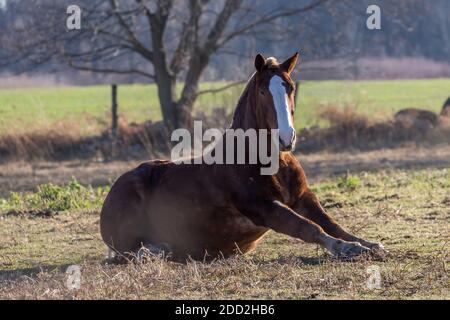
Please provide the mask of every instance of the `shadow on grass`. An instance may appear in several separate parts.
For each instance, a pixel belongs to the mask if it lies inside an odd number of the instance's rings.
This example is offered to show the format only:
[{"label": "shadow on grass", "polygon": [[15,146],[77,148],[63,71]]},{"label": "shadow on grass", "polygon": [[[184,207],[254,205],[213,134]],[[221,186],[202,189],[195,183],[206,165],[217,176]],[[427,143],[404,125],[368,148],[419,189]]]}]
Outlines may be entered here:
[{"label": "shadow on grass", "polygon": [[74,264],[64,264],[60,265],[46,265],[35,267],[29,268],[25,268],[10,270],[0,270],[0,283],[7,281],[13,281],[17,280],[22,277],[27,277],[32,279],[36,278],[39,273],[62,273],[66,272],[67,268]]},{"label": "shadow on grass", "polygon": [[299,256],[301,257],[295,256],[296,257],[290,256],[286,256],[288,257],[280,257],[272,259],[266,260],[262,260],[253,258],[252,260],[259,265],[277,264],[282,265],[302,265],[315,266],[322,265],[326,262],[332,261],[330,259],[324,256],[314,257],[305,257]]}]

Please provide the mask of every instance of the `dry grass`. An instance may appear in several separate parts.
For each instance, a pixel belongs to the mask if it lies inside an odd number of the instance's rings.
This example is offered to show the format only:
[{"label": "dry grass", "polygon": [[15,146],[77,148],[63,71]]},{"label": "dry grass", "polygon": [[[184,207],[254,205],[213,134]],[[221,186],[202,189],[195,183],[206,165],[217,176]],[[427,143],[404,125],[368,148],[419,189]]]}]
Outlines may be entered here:
[{"label": "dry grass", "polygon": [[[412,145],[403,148],[387,149],[382,149],[360,152],[348,151],[336,152],[328,150],[322,152],[307,154],[299,152],[298,155],[310,181],[315,182],[345,173],[349,170],[353,172],[374,171],[392,168],[403,169],[414,168],[418,169],[431,167],[442,168],[450,167],[450,145],[428,146],[419,147]],[[0,164],[0,197],[9,195],[10,189],[23,192],[35,190],[38,185],[50,182],[57,184],[67,184],[73,176],[84,185],[102,186],[111,183],[122,173],[137,166],[148,158],[144,158],[127,161],[104,161],[100,158],[93,161],[89,159],[77,159],[65,161],[19,161]]]},{"label": "dry grass", "polygon": [[329,127],[325,128],[316,127],[308,128],[301,130],[299,134],[299,140],[298,151],[303,152],[315,152],[323,150],[369,150],[398,147],[413,143],[417,145],[427,145],[446,144],[450,143],[450,118],[443,116],[436,116],[437,121],[431,121],[417,117],[413,117],[407,121],[396,119],[390,119],[383,121],[375,121],[364,115],[357,112],[356,107],[351,105],[344,108],[339,108],[332,105],[321,109],[319,116],[329,123]]},{"label": "dry grass", "polygon": [[3,160],[10,158],[14,159],[47,158],[57,154],[62,150],[68,153],[77,149],[82,142],[80,135],[72,126],[65,122],[61,122],[50,128],[43,128],[30,133],[17,134],[12,130],[4,134],[0,138],[0,152]]},{"label": "dry grass", "polygon": [[[154,122],[148,121],[139,124],[127,122],[125,118],[119,117],[118,138],[113,138],[109,130],[105,131],[100,135],[86,136],[66,122],[61,122],[54,126],[29,133],[17,133],[12,131],[0,136],[0,156],[1,162],[20,160],[46,160],[91,159],[95,158],[108,160],[121,159],[140,159],[144,157],[167,157],[170,152],[170,133],[161,121]],[[297,150],[303,153],[308,153],[326,150],[370,150],[403,146],[408,143],[431,145],[430,144],[450,143],[450,117],[440,116],[437,124],[427,122],[423,120],[401,121],[397,120],[375,121],[356,111],[356,107],[350,106],[342,108],[334,106],[329,106],[321,109],[318,116],[329,123],[329,127],[324,128],[316,127],[304,129],[299,132],[299,141]],[[231,121],[232,115],[229,110],[222,108],[216,108],[209,114],[202,112],[197,113],[193,119],[203,120],[203,128],[226,128]]]},{"label": "dry grass", "polygon": [[[60,160],[78,158],[98,158],[110,160],[119,159],[142,158],[142,156],[163,157],[170,154],[170,134],[162,121],[153,122],[149,121],[138,124],[134,122],[128,122],[122,115],[118,120],[118,131],[117,138],[113,137],[110,130],[103,131],[100,135],[86,136],[69,122],[61,121],[53,125],[35,130],[31,132],[17,132],[12,129],[0,136],[0,162],[23,160]],[[204,129],[213,128],[225,128],[229,126],[232,114],[226,109],[222,108],[212,109],[211,114],[200,112],[195,115],[194,119],[203,121]]]},{"label": "dry grass", "polygon": [[331,126],[358,126],[365,127],[374,122],[369,120],[367,116],[361,114],[356,111],[356,106],[348,105],[343,108],[337,107],[332,105],[321,109],[319,112],[319,117],[329,122]]},{"label": "dry grass", "polygon": [[442,253],[417,257],[413,253],[397,254],[392,258],[407,261],[408,265],[398,263],[381,269],[384,281],[381,289],[371,290],[366,286],[368,268],[374,265],[373,261],[366,260],[355,263],[339,263],[326,258],[303,261],[293,256],[271,261],[241,257],[209,263],[190,262],[184,265],[175,264],[159,258],[153,258],[144,264],[132,264],[124,266],[102,266],[98,264],[84,263],[80,265],[82,272],[82,284],[80,290],[71,291],[66,286],[67,276],[62,272],[57,270],[40,272],[32,276],[22,276],[18,280],[6,284],[0,292],[2,298],[13,299],[156,299],[298,299],[342,298],[347,299],[372,298],[449,298],[445,288],[445,258]]},{"label": "dry grass", "polygon": [[[0,299],[207,299],[214,298],[237,299],[247,298],[328,299],[450,299],[448,266],[449,260],[448,240],[450,211],[450,171],[446,169],[430,169],[417,171],[392,170],[331,179],[313,185],[327,210],[350,230],[370,239],[382,241],[392,255],[385,261],[373,261],[364,258],[354,262],[343,262],[332,259],[314,245],[308,245],[289,237],[271,232],[252,254],[206,263],[191,261],[185,264],[174,263],[158,257],[152,257],[145,264],[107,265],[103,263],[106,251],[98,233],[98,208],[65,211],[48,218],[39,218],[32,216],[6,216],[0,212]],[[67,288],[67,265],[78,264],[81,268],[82,280],[80,289],[72,291]],[[367,269],[373,265],[378,266],[381,273],[381,289],[371,289],[367,286],[368,276]]]}]

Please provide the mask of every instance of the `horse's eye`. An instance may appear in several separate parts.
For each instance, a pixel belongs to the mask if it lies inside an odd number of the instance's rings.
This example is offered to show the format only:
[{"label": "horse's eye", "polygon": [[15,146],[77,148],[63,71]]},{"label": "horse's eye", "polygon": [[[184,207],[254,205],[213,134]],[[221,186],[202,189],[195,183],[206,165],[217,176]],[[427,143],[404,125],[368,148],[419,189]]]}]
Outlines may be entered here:
[{"label": "horse's eye", "polygon": [[260,94],[264,96],[265,94],[263,90],[259,90]]}]

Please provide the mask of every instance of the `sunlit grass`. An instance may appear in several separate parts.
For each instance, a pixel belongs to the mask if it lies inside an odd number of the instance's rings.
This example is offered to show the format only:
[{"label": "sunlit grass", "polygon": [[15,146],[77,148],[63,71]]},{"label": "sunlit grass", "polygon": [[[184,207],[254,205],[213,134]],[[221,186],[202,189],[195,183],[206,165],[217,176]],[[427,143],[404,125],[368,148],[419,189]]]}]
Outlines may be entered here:
[{"label": "sunlit grass", "polygon": [[[318,115],[323,108],[331,105],[339,107],[352,106],[358,111],[373,118],[386,118],[402,108],[413,107],[426,109],[438,112],[449,95],[450,79],[417,80],[367,81],[308,81],[300,85],[296,119],[296,127],[300,128],[318,124],[325,125]],[[68,122],[78,127],[81,134],[96,134],[109,126],[110,120],[111,90],[110,86],[102,85],[100,86],[11,89],[0,89],[0,133],[27,131],[51,127],[57,122]],[[120,115],[130,122],[157,121],[161,119],[161,113],[155,85],[135,84],[137,85],[120,85],[118,95]],[[219,93],[201,95],[196,102],[195,110],[208,112],[213,108],[227,108],[232,110],[235,106],[244,85],[240,85]],[[200,86],[202,90],[224,86],[224,81],[214,83],[204,83]],[[178,91],[182,90],[180,85]]]},{"label": "sunlit grass", "polygon": [[[155,257],[145,264],[131,264],[119,266],[105,266],[102,262],[107,251],[99,233],[99,213],[107,188],[82,187],[75,180],[64,186],[43,185],[36,192],[16,193],[0,202],[0,298],[19,298],[136,299],[140,298],[197,299],[219,298],[224,299],[266,298],[287,299],[311,298],[370,299],[448,299],[450,293],[448,289],[448,232],[450,169],[427,169],[418,171],[390,170],[371,173],[361,173],[332,178],[312,185],[323,205],[344,227],[363,237],[383,243],[392,255],[385,261],[360,260],[353,262],[344,262],[329,258],[315,245],[307,244],[287,236],[271,232],[251,254],[209,263],[194,262],[178,264]],[[79,264],[82,269],[82,287],[76,292],[67,290],[65,268],[72,264]],[[373,290],[367,287],[367,268],[374,265],[381,271],[381,288]],[[51,217],[37,217],[36,212],[53,208]]]}]

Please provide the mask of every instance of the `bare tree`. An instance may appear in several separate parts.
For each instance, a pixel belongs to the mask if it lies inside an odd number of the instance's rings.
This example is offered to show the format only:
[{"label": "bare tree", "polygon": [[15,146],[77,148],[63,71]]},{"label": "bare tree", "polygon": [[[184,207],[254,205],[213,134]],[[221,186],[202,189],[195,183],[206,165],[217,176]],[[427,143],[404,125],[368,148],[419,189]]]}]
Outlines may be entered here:
[{"label": "bare tree", "polygon": [[[22,20],[10,30],[8,39],[1,39],[8,43],[16,63],[26,58],[30,66],[35,66],[47,61],[55,59],[76,69],[107,73],[126,74],[133,74],[156,82],[161,109],[165,123],[171,128],[188,126],[194,102],[199,94],[199,81],[212,56],[220,49],[226,50],[227,46],[236,38],[272,32],[277,21],[311,10],[327,0],[282,1],[274,7],[273,3],[261,4],[257,10],[251,1],[241,0],[224,0],[220,1],[200,0],[144,0],[126,1],[116,0],[78,1],[82,11],[82,29],[78,31],[68,31],[61,28],[65,23],[67,1],[45,0],[32,0],[22,4],[28,11],[28,15],[22,13]],[[139,58],[126,65],[117,65],[118,58],[131,53]],[[176,91],[178,82],[182,83],[181,94]]]}]

